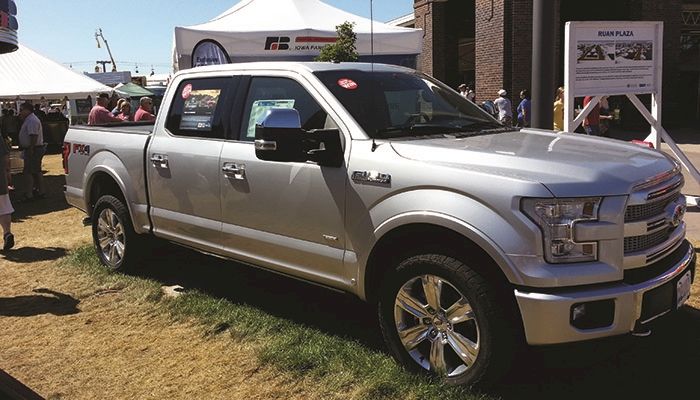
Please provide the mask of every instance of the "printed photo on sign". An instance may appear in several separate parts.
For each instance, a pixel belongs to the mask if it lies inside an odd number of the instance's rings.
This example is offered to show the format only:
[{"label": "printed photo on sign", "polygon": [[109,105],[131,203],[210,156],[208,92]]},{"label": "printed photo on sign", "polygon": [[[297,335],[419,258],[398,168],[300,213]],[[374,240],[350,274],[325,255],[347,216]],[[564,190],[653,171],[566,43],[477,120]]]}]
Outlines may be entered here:
[{"label": "printed photo on sign", "polygon": [[191,90],[184,104],[183,114],[179,129],[187,130],[210,131],[212,128],[212,121],[215,109],[218,103],[221,91],[220,89],[207,89],[203,90]]},{"label": "printed photo on sign", "polygon": [[273,108],[285,108],[289,109],[294,108],[295,100],[293,99],[277,99],[273,100],[258,100],[253,103],[251,110],[248,126],[247,137],[250,138],[255,138],[255,128],[256,124],[261,123],[260,118],[262,118],[266,111]]},{"label": "printed photo on sign", "polygon": [[642,42],[617,42],[615,45],[615,50],[616,60],[619,64],[621,62],[638,61],[653,61],[653,41],[644,41]]},{"label": "printed photo on sign", "polygon": [[611,61],[615,59],[615,42],[579,42],[577,46],[577,62],[598,61]]}]

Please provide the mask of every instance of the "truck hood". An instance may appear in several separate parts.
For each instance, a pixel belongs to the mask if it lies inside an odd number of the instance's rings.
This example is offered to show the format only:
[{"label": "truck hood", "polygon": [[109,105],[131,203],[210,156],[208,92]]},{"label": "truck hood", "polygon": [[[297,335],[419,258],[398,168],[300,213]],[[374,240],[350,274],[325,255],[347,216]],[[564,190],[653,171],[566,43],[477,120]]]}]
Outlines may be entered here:
[{"label": "truck hood", "polygon": [[674,162],[660,152],[617,140],[573,134],[558,134],[547,131],[533,130],[523,130],[519,132],[511,132],[462,138],[439,138],[392,142],[392,147],[402,157],[431,164],[471,170],[544,184],[555,197],[568,197],[622,195],[630,193],[635,185],[657,175],[672,170],[675,166]]}]

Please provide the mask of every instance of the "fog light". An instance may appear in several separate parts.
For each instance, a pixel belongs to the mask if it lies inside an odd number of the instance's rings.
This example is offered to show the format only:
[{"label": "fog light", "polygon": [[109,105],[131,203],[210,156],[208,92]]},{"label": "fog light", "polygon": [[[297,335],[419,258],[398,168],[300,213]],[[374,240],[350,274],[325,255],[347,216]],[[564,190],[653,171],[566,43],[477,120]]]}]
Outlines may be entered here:
[{"label": "fog light", "polygon": [[571,325],[578,329],[594,329],[607,327],[613,324],[615,309],[614,299],[609,299],[583,303],[576,303],[571,307],[570,318]]}]

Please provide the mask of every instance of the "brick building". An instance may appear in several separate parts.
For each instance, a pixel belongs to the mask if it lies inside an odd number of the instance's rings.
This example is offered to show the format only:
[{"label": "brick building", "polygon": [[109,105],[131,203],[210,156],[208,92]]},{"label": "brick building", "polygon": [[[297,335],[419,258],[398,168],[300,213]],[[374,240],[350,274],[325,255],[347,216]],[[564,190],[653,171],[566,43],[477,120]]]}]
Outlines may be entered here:
[{"label": "brick building", "polygon": [[[531,86],[532,27],[532,0],[414,0],[414,16],[398,18],[394,23],[406,26],[413,26],[424,29],[423,52],[418,60],[418,69],[430,74],[454,87],[462,82],[475,82],[478,101],[493,99],[499,89],[504,88],[512,94]],[[556,3],[558,35],[555,52],[558,61],[555,81],[557,85],[563,83],[564,54],[563,47],[565,22],[580,20],[647,20],[664,22],[664,120],[700,120],[700,0],[552,0]]]}]

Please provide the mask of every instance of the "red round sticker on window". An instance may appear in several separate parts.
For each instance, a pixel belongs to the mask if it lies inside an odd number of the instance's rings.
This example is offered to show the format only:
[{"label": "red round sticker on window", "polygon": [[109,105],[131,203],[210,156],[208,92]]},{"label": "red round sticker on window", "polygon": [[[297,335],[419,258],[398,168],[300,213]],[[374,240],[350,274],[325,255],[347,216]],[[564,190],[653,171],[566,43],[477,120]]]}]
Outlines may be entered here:
[{"label": "red round sticker on window", "polygon": [[190,95],[192,91],[192,85],[190,84],[188,84],[183,88],[182,93],[182,97],[183,99],[187,99]]},{"label": "red round sticker on window", "polygon": [[350,79],[346,78],[342,78],[337,81],[338,85],[343,88],[350,90],[354,90],[358,88],[358,84],[354,81]]}]

